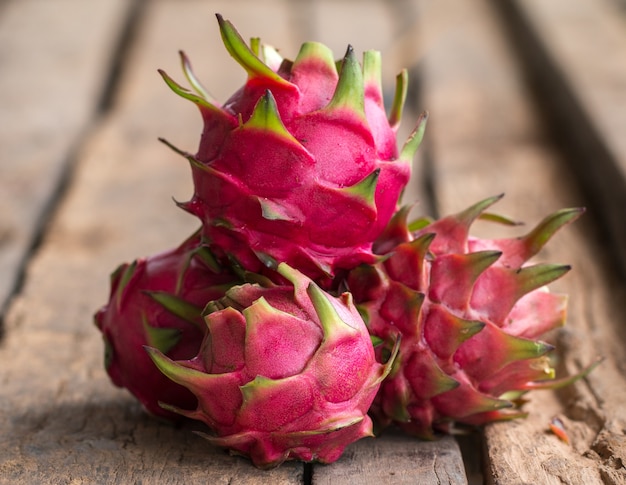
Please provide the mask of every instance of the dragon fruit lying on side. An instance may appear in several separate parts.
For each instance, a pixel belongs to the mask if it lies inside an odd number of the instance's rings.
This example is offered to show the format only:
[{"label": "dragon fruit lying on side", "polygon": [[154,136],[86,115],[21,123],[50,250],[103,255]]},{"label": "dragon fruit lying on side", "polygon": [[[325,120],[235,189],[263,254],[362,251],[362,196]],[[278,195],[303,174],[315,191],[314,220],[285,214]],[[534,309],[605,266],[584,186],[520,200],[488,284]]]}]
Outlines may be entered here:
[{"label": "dragon fruit lying on side", "polygon": [[215,249],[235,258],[247,270],[259,271],[260,261],[285,262],[315,279],[333,275],[338,268],[350,268],[360,263],[374,261],[371,245],[386,226],[397,206],[399,196],[409,180],[411,160],[422,137],[426,115],[421,117],[416,129],[399,153],[396,146],[396,134],[406,93],[406,70],[398,76],[395,99],[388,119],[383,105],[380,54],[375,51],[365,51],[362,68],[350,47],[342,61],[335,62],[331,51],[324,45],[312,42],[304,43],[294,61],[283,59],[274,49],[262,45],[254,38],[250,48],[230,23],[217,16],[226,49],[249,74],[246,84],[220,107],[196,79],[185,56],[181,53],[185,73],[196,93],[189,92],[161,71],[168,85],[178,94],[194,102],[203,116],[204,128],[197,154],[182,153],[191,161],[195,190],[192,200],[180,205],[203,220],[205,234]]},{"label": "dragon fruit lying on side", "polygon": [[208,331],[197,356],[192,359],[175,361],[156,349],[148,349],[157,366],[174,381],[188,388],[198,399],[197,409],[187,410],[172,406],[166,408],[206,423],[211,430],[210,441],[235,453],[249,456],[257,467],[269,468],[291,459],[329,463],[338,459],[347,445],[372,433],[372,422],[367,412],[381,382],[389,370],[393,358],[385,365],[377,363],[369,334],[348,293],[336,298],[325,292],[303,274],[281,263],[277,271],[292,284],[264,287],[254,283],[231,288],[224,298],[207,306],[206,322]]},{"label": "dragon fruit lying on side", "polygon": [[176,359],[190,358],[197,353],[206,329],[200,313],[207,302],[222,297],[228,288],[239,281],[230,271],[218,267],[208,249],[202,245],[199,231],[176,248],[147,258],[139,259],[130,264],[122,264],[111,276],[110,301],[95,313],[95,324],[102,333],[105,344],[105,367],[113,383],[130,391],[143,405],[149,413],[166,418],[180,418],[180,416],[161,407],[158,401],[166,401],[181,406],[193,406],[196,401],[192,393],[163,376],[146,353],[143,347],[149,345]]},{"label": "dragon fruit lying on side", "polygon": [[410,233],[406,223],[407,209],[400,210],[374,247],[387,258],[375,265],[361,265],[349,274],[346,283],[372,334],[383,340],[401,338],[400,350],[392,371],[382,385],[371,411],[380,428],[394,422],[407,432],[423,437],[432,437],[433,429],[446,430],[452,422],[478,424],[521,416],[513,402],[523,391],[548,385],[555,375],[546,353],[553,347],[536,339],[565,322],[566,296],[549,293],[545,285],[565,274],[569,266],[546,264],[527,265],[526,261],[538,252],[557,230],[580,216],[582,209],[566,209],[548,216],[524,237],[507,239],[480,239],[468,236],[470,224],[500,197],[494,197],[478,203],[458,214],[446,217]]}]

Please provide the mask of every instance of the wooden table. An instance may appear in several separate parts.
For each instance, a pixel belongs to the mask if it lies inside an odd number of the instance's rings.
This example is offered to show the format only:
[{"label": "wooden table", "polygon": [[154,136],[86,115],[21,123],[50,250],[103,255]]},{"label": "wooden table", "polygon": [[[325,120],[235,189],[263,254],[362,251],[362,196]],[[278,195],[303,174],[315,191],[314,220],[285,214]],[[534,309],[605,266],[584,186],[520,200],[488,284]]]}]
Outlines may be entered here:
[{"label": "wooden table", "polygon": [[[0,357],[0,484],[172,483],[455,484],[626,484],[626,309],[626,11],[621,0],[391,0],[137,1],[115,0],[5,0],[0,3],[0,301],[3,330]],[[507,194],[497,209],[531,225],[558,208],[583,205],[590,209],[582,220],[558,234],[538,259],[573,264],[575,270],[552,287],[570,294],[568,325],[552,336],[558,348],[559,374],[575,373],[602,354],[606,361],[585,379],[557,392],[536,392],[529,394],[529,419],[491,425],[475,435],[424,442],[392,433],[352,445],[340,461],[330,466],[290,464],[262,473],[241,458],[231,458],[192,433],[147,418],[129,395],[111,385],[102,366],[102,342],[90,319],[108,295],[108,273],[119,263],[175,245],[198,223],[175,207],[170,198],[185,200],[191,192],[187,165],[158,142],[158,135],[192,151],[201,129],[195,108],[170,92],[155,71],[161,67],[180,80],[177,49],[188,52],[199,75],[218,99],[224,99],[243,82],[244,74],[222,47],[213,14],[217,11],[233,21],[245,37],[258,35],[293,58],[301,41],[314,39],[329,44],[339,58],[348,42],[359,52],[373,47],[383,52],[385,82],[391,90],[395,72],[407,65],[413,79],[403,133],[407,133],[418,111],[428,109],[431,114],[425,145],[415,163],[414,179],[405,200],[420,200],[419,212],[443,215],[500,192]],[[568,446],[548,430],[553,416],[562,419],[572,442]],[[478,234],[490,234],[488,226],[477,225]]]}]

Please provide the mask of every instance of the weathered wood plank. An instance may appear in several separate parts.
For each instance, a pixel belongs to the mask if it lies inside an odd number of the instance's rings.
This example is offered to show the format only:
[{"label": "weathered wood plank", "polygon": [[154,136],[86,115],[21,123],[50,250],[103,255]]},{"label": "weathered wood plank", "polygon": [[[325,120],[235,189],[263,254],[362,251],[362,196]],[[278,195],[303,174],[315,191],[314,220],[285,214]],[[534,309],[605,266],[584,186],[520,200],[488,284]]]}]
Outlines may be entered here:
[{"label": "weathered wood plank", "polygon": [[564,0],[546,2],[534,1],[493,2],[501,12],[515,43],[518,53],[527,66],[527,73],[546,119],[561,146],[568,154],[568,159],[604,228],[606,243],[616,254],[616,260],[626,274],[626,219],[623,214],[626,203],[626,139],[623,135],[626,125],[626,113],[623,108],[626,102],[626,11],[618,2],[585,0],[571,2]]},{"label": "weathered wood plank", "polygon": [[454,438],[448,436],[436,441],[424,442],[399,433],[389,432],[375,439],[365,439],[350,447],[338,461],[330,466],[314,466],[312,480],[312,485],[349,485],[355,483],[355,477],[358,477],[358,483],[363,485],[398,484],[468,484],[459,448]]},{"label": "weathered wood plank", "polygon": [[0,13],[0,122],[0,239],[0,317],[19,279],[22,266],[69,167],[71,154],[86,129],[93,121],[110,69],[110,54],[118,41],[124,21],[132,2],[99,0],[88,2],[57,0],[45,2],[25,0],[5,2]]},{"label": "weathered wood plank", "polygon": [[[577,183],[566,163],[547,142],[536,113],[528,101],[519,70],[487,2],[477,0],[461,4],[451,1],[423,2],[422,19],[429,50],[424,61],[423,72],[424,104],[431,112],[428,136],[435,165],[434,187],[441,213],[455,212],[478,200],[500,192],[508,194],[496,210],[527,222],[530,227],[548,213],[562,207],[581,205],[585,199],[576,191]],[[486,473],[487,483],[508,484],[535,483],[565,483],[576,484],[625,483],[623,432],[626,423],[624,405],[626,384],[623,375],[625,314],[620,301],[624,294],[624,282],[616,278],[606,260],[594,221],[587,218],[559,234],[539,256],[539,260],[574,263],[574,272],[552,286],[555,290],[571,294],[568,326],[554,335],[560,361],[559,373],[575,373],[601,353],[608,359],[587,378],[559,392],[532,392],[525,409],[530,412],[530,419],[487,426],[485,433],[488,466]],[[562,417],[573,444],[568,446],[547,430],[553,416]],[[477,224],[477,234],[485,236],[512,232]]]},{"label": "weathered wood plank", "polygon": [[[214,63],[234,64],[223,51],[213,15],[201,1],[175,2],[149,2],[135,46],[122,79],[122,89],[110,116],[104,121],[81,152],[74,182],[36,257],[29,266],[25,286],[8,313],[6,335],[0,352],[2,397],[0,404],[0,483],[235,483],[302,483],[303,467],[298,462],[261,475],[245,460],[226,456],[186,430],[177,430],[144,417],[132,398],[111,385],[102,365],[102,342],[90,319],[95,309],[105,302],[108,292],[107,274],[120,262],[176,245],[197,226],[197,222],[174,206],[171,196],[184,200],[192,194],[187,164],[155,140],[161,134],[180,146],[194,149],[202,125],[194,106],[169,92],[155,70],[161,66],[180,79],[177,49],[187,49],[200,73],[209,71],[206,84],[217,91],[233,91],[238,82],[222,73],[229,68],[214,69]],[[215,2],[210,6],[234,17],[244,34],[255,33],[281,41],[288,40],[285,2]]]}]

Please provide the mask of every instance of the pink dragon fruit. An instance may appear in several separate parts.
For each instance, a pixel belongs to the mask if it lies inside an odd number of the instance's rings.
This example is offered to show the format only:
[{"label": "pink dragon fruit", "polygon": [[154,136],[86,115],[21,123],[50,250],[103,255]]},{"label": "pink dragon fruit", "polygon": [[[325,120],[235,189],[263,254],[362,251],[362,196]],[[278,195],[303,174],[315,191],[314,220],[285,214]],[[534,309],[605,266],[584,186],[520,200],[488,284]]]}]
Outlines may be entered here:
[{"label": "pink dragon fruit", "polygon": [[[361,265],[350,273],[346,282],[373,335],[383,340],[402,338],[400,350],[392,372],[383,383],[371,411],[381,429],[393,422],[409,433],[431,438],[434,429],[447,430],[451,423],[481,424],[495,420],[515,418],[523,414],[514,408],[515,398],[529,389],[554,386],[554,373],[546,354],[553,347],[536,339],[565,322],[566,296],[549,293],[545,285],[569,271],[569,266],[543,264],[527,265],[526,261],[538,252],[557,230],[580,216],[582,209],[566,209],[550,215],[525,237],[506,239],[480,239],[468,236],[471,223],[500,197],[493,197],[477,204],[458,214],[447,217],[410,232],[406,223],[408,208],[399,211],[385,233],[375,244],[376,251],[386,255],[384,261],[375,265]],[[385,345],[380,345],[379,352],[385,353]]]},{"label": "pink dragon fruit", "polygon": [[214,299],[222,297],[228,288],[239,281],[231,272],[218,267],[208,249],[202,245],[199,231],[175,249],[122,265],[112,274],[110,301],[95,313],[95,324],[102,333],[105,344],[105,367],[113,383],[130,391],[143,405],[150,414],[166,418],[181,418],[158,405],[159,401],[166,401],[181,406],[193,406],[197,400],[188,390],[166,378],[155,366],[142,347],[149,345],[176,359],[190,358],[197,353],[206,330],[201,314],[205,304]]},{"label": "pink dragon fruit", "polygon": [[197,81],[185,56],[181,52],[185,74],[196,93],[189,92],[162,72],[165,81],[178,94],[194,102],[200,109],[204,122],[204,129],[196,156],[177,150],[191,161],[195,190],[192,200],[180,205],[203,220],[205,234],[215,250],[229,256],[251,271],[259,271],[260,261],[285,262],[315,279],[333,275],[338,268],[350,268],[360,263],[373,261],[372,243],[380,234],[397,208],[398,198],[409,179],[411,160],[422,137],[426,116],[422,116],[416,129],[398,154],[396,144],[396,134],[406,93],[406,70],[398,76],[395,99],[388,120],[382,100],[380,54],[374,51],[365,52],[362,69],[350,47],[343,60],[336,64],[331,51],[320,43],[304,43],[294,62],[282,59],[276,51],[253,40],[251,48],[246,44],[231,24],[218,16],[222,37],[228,51],[249,74],[246,84],[220,107]]},{"label": "pink dragon fruit", "polygon": [[291,459],[329,463],[337,460],[347,445],[372,433],[372,423],[367,412],[383,378],[387,375],[393,358],[385,365],[376,362],[370,336],[348,293],[336,298],[325,292],[303,274],[281,262],[277,271],[293,285],[271,285],[247,284],[229,289],[224,298],[208,305],[206,319],[208,331],[197,356],[191,359],[175,361],[153,347],[148,350],[156,365],[173,381],[188,388],[198,399],[197,407],[191,410],[169,405],[165,408],[207,424],[211,431],[206,437],[213,443],[234,453],[249,456],[257,467],[269,468]]}]

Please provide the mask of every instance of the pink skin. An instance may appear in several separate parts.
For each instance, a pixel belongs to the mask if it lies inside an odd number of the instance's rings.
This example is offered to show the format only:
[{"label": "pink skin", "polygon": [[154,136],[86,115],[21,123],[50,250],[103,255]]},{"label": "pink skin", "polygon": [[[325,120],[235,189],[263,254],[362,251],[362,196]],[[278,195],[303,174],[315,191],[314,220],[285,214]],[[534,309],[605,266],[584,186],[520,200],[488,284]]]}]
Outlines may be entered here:
[{"label": "pink skin", "polygon": [[[398,159],[395,131],[387,120],[379,86],[369,80],[362,88],[361,112],[349,103],[330,106],[340,78],[333,63],[319,54],[305,53],[290,65],[281,67],[278,72],[284,79],[281,83],[270,76],[252,73],[245,84],[220,108],[210,109],[200,106],[205,127],[192,169],[195,189],[192,199],[182,206],[203,221],[205,235],[217,251],[234,258],[248,270],[259,271],[262,265],[258,258],[268,257],[277,262],[285,262],[316,279],[334,275],[338,269],[348,269],[362,262],[373,262],[372,242],[379,236],[397,207],[398,199],[410,176],[410,164]],[[270,128],[246,125],[257,105],[269,91],[272,95],[287,136]],[[374,173],[378,173],[373,201],[367,201],[347,190]]]},{"label": "pink skin", "polygon": [[260,468],[269,468],[291,459],[327,462],[335,461],[347,445],[372,433],[372,421],[366,414],[389,367],[377,363],[367,329],[348,295],[335,298],[316,287],[308,278],[283,264],[278,271],[293,284],[266,288],[249,284],[233,288],[206,318],[208,331],[197,357],[175,362],[152,349],[151,354],[159,368],[173,380],[185,386],[198,397],[198,405],[194,410],[174,409],[179,413],[207,424],[212,432],[206,437],[213,443],[249,457]]},{"label": "pink skin", "polygon": [[[159,405],[159,401],[166,401],[182,406],[193,406],[197,399],[188,390],[166,378],[156,367],[143,349],[144,345],[154,345],[146,329],[146,325],[161,330],[169,329],[178,333],[178,341],[167,351],[167,355],[177,359],[189,358],[197,353],[205,332],[200,313],[206,302],[223,296],[226,286],[235,278],[227,272],[215,274],[199,258],[190,256],[201,242],[196,234],[177,248],[150,257],[137,260],[131,276],[131,266],[126,264],[121,266],[112,280],[110,301],[95,314],[95,323],[102,333],[107,347],[107,371],[114,384],[128,389],[142,404],[149,413],[163,418],[177,419],[181,416],[164,409]],[[147,292],[161,292],[174,295],[199,308],[195,320],[191,322],[177,316],[153,299]],[[125,271],[130,278],[123,288]]]},{"label": "pink skin", "polygon": [[397,368],[383,383],[371,410],[372,415],[382,427],[394,422],[408,432],[425,437],[430,437],[435,429],[447,429],[451,422],[476,424],[521,416],[519,412],[508,410],[513,404],[498,397],[508,391],[523,391],[532,387],[533,381],[544,381],[554,377],[544,354],[552,347],[535,339],[565,322],[565,296],[549,293],[544,285],[566,273],[568,267],[544,265],[526,266],[526,260],[535,254],[559,228],[580,216],[581,210],[560,211],[548,217],[526,236],[520,238],[485,240],[468,237],[469,227],[475,218],[498,198],[492,198],[482,202],[462,213],[433,222],[414,234],[409,233],[401,220],[395,220],[384,235],[390,239],[377,241],[377,247],[386,248],[386,260],[374,266],[357,268],[349,274],[345,285],[353,292],[357,304],[368,316],[368,326],[371,333],[387,341],[402,335]]}]

